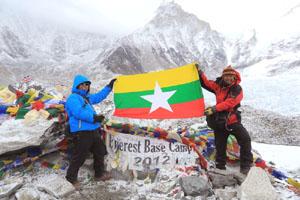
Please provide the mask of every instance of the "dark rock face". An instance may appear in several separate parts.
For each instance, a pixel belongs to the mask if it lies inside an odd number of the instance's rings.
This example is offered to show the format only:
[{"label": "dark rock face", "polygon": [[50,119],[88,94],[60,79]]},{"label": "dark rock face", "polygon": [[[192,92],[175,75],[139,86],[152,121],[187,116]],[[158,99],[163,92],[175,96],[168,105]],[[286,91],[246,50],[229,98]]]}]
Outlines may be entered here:
[{"label": "dark rock face", "polygon": [[186,12],[178,5],[174,3],[169,3],[161,6],[158,10],[155,17],[141,29],[116,41],[112,48],[107,53],[102,56],[103,59],[101,63],[108,69],[114,72],[127,74],[148,71],[152,71],[179,66],[194,62],[199,62],[203,68],[205,68],[208,74],[219,72],[221,68],[227,64],[227,58],[224,46],[224,38],[217,32],[211,29],[209,23],[200,20],[194,15]]},{"label": "dark rock face", "polygon": [[119,47],[112,52],[102,63],[106,66],[108,70],[110,70],[115,73],[128,73],[141,72],[143,71],[140,60],[139,55],[140,57],[140,50],[136,48],[129,46],[121,46],[123,47]]},{"label": "dark rock face", "polygon": [[21,57],[24,58],[28,58],[29,54],[24,45],[16,34],[9,29],[9,27],[5,26],[3,28],[2,26],[1,33],[2,39],[7,48],[6,50],[4,49],[3,51],[13,58],[17,58]]},{"label": "dark rock face", "polygon": [[53,52],[53,59],[57,61],[61,61],[66,58],[66,45],[65,38],[62,36],[57,36],[54,40],[51,47],[51,51]]}]

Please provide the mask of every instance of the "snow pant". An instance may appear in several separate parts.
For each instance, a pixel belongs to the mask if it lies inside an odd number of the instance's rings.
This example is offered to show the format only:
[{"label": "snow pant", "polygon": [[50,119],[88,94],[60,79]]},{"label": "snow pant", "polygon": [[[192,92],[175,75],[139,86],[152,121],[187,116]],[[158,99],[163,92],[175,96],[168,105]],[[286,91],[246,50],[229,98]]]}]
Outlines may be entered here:
[{"label": "snow pant", "polygon": [[249,135],[247,131],[242,124],[238,122],[227,126],[227,128],[214,130],[215,139],[216,153],[216,167],[220,169],[226,169],[225,164],[226,166],[226,156],[227,140],[230,134],[235,136],[240,147],[240,168],[243,169],[248,169],[252,166],[253,162],[253,156],[251,152],[251,140]]},{"label": "snow pant", "polygon": [[66,178],[69,182],[73,183],[77,181],[77,178],[79,169],[84,163],[90,151],[93,155],[94,163],[95,177],[99,177],[103,174],[104,170],[104,157],[106,153],[106,148],[104,143],[101,138],[101,136],[98,130],[93,130],[95,131],[81,131],[77,132],[73,139],[74,145],[73,153],[71,159],[69,167],[67,173]]}]

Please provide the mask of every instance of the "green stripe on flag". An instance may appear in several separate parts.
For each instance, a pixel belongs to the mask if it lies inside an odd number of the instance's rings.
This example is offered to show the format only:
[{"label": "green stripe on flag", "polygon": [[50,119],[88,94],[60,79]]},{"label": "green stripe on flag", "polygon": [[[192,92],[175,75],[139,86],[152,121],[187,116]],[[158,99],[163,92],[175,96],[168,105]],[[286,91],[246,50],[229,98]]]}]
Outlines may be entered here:
[{"label": "green stripe on flag", "polygon": [[[203,98],[203,96],[199,80],[197,80],[189,83],[162,88],[163,93],[164,92],[176,90],[175,94],[168,100],[169,104],[176,104],[181,103],[188,102],[201,98]],[[150,90],[148,91],[139,92],[121,93],[115,93],[114,96],[114,100],[116,107],[116,108],[120,109],[127,108],[146,108],[151,107],[151,102],[148,101],[140,97],[146,95],[150,95],[154,93],[154,90]]]}]

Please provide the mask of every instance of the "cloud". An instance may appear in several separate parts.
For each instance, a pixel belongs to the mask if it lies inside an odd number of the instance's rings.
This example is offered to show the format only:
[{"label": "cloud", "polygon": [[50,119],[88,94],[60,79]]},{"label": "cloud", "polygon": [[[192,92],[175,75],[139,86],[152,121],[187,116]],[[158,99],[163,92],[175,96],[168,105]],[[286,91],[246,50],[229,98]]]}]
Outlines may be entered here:
[{"label": "cloud", "polygon": [[151,1],[143,0],[126,0],[128,1],[114,0],[107,1],[105,0],[25,0],[2,0],[0,3],[0,8],[7,8],[16,13],[29,15],[32,17],[42,19],[56,23],[67,25],[90,31],[121,34],[126,34],[144,25],[152,17],[154,12],[161,2],[161,0],[155,0]]},{"label": "cloud", "polygon": [[255,28],[258,29],[266,29],[269,23],[273,22],[277,20],[288,10],[299,3],[299,0],[291,0],[287,1],[283,0],[262,0],[250,0],[246,1],[236,0],[224,0],[226,1],[218,0],[176,0],[186,11],[191,12],[195,14],[201,19],[206,21],[210,23],[213,28],[219,31],[231,33],[238,32]]},{"label": "cloud", "polygon": [[[95,32],[107,33],[122,35],[130,33],[146,24],[154,15],[156,10],[164,0],[72,0],[0,0],[0,8],[8,8],[14,12],[19,13],[25,13],[39,19],[44,19],[56,23]],[[279,18],[290,9],[294,6],[299,4],[299,0],[262,0],[250,0],[246,1],[236,0],[175,0],[175,2],[181,5],[183,9],[198,16],[202,20],[209,22],[212,28],[219,31],[231,34],[255,28],[266,29],[269,23]]]}]

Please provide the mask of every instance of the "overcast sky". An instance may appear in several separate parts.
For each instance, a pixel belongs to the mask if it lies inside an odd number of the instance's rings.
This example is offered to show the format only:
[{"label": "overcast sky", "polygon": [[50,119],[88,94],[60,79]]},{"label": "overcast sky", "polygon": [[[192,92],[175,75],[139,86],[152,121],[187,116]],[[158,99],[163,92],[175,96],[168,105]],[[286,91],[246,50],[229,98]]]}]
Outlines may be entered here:
[{"label": "overcast sky", "polygon": [[[167,2],[164,0],[0,0],[0,12],[4,9],[8,9],[14,12],[26,12],[38,18],[46,18],[61,23],[65,23],[94,31],[105,31],[110,33],[125,34],[129,33],[144,25],[154,16],[156,10],[162,2]],[[257,28],[265,28],[270,22],[278,20],[281,17],[291,8],[300,4],[300,0],[174,0],[185,10],[198,16],[202,20],[209,22],[212,28],[220,32],[231,33],[241,32],[248,29]]]}]

